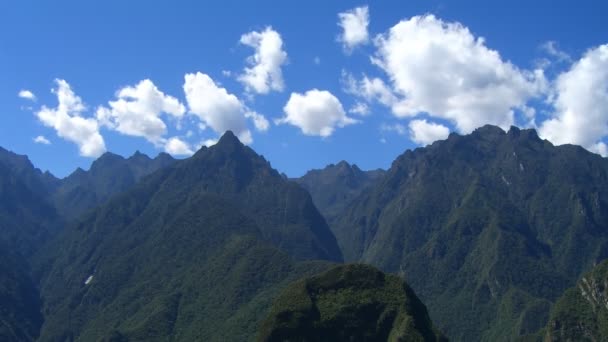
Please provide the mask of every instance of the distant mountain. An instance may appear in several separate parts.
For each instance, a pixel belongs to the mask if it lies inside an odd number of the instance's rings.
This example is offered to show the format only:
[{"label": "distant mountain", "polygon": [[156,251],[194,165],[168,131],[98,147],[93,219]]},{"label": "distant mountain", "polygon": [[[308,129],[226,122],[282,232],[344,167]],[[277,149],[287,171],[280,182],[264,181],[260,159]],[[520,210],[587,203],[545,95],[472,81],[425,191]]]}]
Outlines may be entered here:
[{"label": "distant mountain", "polygon": [[79,168],[67,177],[59,181],[57,187],[52,194],[52,200],[61,215],[69,219],[75,219],[87,211],[106,201],[112,196],[126,190],[146,176],[162,168],[172,165],[176,160],[166,153],[160,153],[156,158],[152,159],[138,151],[132,156],[126,159],[121,156],[108,152],[93,162],[89,170],[85,171]]},{"label": "distant mountain", "polygon": [[608,260],[598,265],[590,272],[584,275],[580,281],[573,287],[567,290],[557,301],[552,311],[550,320],[545,330],[545,341],[608,341]]},{"label": "distant mountain", "polygon": [[32,166],[27,157],[14,154],[0,148],[0,241],[5,241],[12,251],[27,257],[31,256],[40,246],[47,239],[58,229],[61,221],[54,207],[47,199],[54,186],[56,179],[48,174],[44,174]]},{"label": "distant mountain", "polygon": [[355,165],[351,165],[344,161],[342,161],[335,165],[331,164],[320,170],[312,170],[308,172],[303,176],[294,180],[308,190],[312,197],[315,204],[327,220],[331,227],[339,215],[350,203],[354,199],[386,173],[381,169],[367,171],[363,171]]},{"label": "distant mountain", "polygon": [[17,154],[0,147],[0,164],[4,165],[4,167],[14,175],[18,175],[21,181],[29,190],[29,191],[41,196],[48,196],[48,194],[54,191],[59,182],[59,180],[48,171],[43,173],[40,169],[35,168],[27,156]]},{"label": "distant mountain", "polygon": [[401,273],[428,307],[432,320],[452,339],[458,341],[484,340],[489,341],[510,340],[535,332],[546,324],[552,304],[566,288],[573,286],[581,274],[608,256],[608,160],[573,145],[555,146],[538,138],[536,131],[511,128],[507,134],[498,127],[485,126],[466,136],[451,134],[447,140],[436,142],[427,147],[405,152],[395,160],[385,176],[348,205],[333,228],[346,260],[361,261],[375,265],[385,271]]},{"label": "distant mountain", "polygon": [[297,341],[448,341],[434,329],[424,305],[416,296],[409,286],[396,276],[386,275],[371,266],[359,264],[337,266],[319,275],[299,280],[285,288],[274,303],[270,313],[262,325],[257,340],[266,342]]},{"label": "distant mountain", "polygon": [[[277,291],[299,277],[316,273],[330,266],[329,261],[342,261],[341,255],[334,237],[306,191],[296,184],[286,180],[261,157],[240,142],[231,132],[227,132],[214,147],[201,149],[192,157],[157,171],[124,193],[114,197],[67,228],[54,243],[53,265],[42,281],[45,318],[40,341],[75,340],[86,341],[104,339],[117,340],[234,341],[251,339]],[[306,261],[319,258],[327,261]]]}]

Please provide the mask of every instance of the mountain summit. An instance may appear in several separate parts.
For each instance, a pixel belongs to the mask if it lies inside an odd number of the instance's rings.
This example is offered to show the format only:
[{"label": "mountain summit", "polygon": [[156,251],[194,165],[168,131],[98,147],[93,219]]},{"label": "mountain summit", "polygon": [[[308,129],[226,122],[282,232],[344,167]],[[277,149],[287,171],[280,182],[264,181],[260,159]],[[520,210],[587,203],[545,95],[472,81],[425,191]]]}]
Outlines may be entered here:
[{"label": "mountain summit", "polygon": [[507,132],[495,126],[484,126],[465,136],[454,134],[427,147],[405,152],[395,160],[386,174],[371,188],[352,201],[342,212],[333,228],[346,259],[374,264],[385,271],[402,273],[426,305],[433,320],[450,338],[458,341],[515,339],[535,332],[547,322],[551,305],[566,288],[574,285],[583,272],[608,256],[608,160],[577,146],[568,145],[556,146],[539,138],[534,130],[523,130],[513,127]]},{"label": "mountain summit", "polygon": [[134,155],[126,159],[119,155],[109,152],[105,153],[93,162],[89,170],[85,171],[79,168],[67,177],[59,181],[59,185],[52,195],[52,199],[60,214],[68,219],[75,219],[87,211],[106,201],[115,194],[125,191],[146,176],[158,170],[171,165],[176,161],[166,153],[162,153],[153,159],[137,151]]},{"label": "mountain summit", "polygon": [[336,164],[331,164],[320,170],[312,170],[308,172],[303,176],[294,180],[299,184],[309,191],[315,204],[327,220],[331,227],[333,227],[339,215],[350,203],[355,198],[370,187],[376,181],[384,175],[385,171],[380,169],[369,171],[363,171],[355,164],[351,165],[345,161],[341,161]]},{"label": "mountain summit", "polygon": [[[253,335],[261,318],[254,314],[269,307],[272,297],[282,286],[300,276],[325,269],[330,261],[341,261],[342,257],[334,237],[306,191],[296,184],[286,180],[261,157],[238,141],[232,133],[226,133],[215,146],[199,150],[193,157],[179,161],[148,176],[126,192],[114,197],[67,228],[51,249],[55,251],[53,267],[42,281],[46,315],[40,341],[64,340],[68,336],[78,336],[83,340],[114,339],[194,341],[242,340]],[[306,261],[315,259],[327,261]],[[77,316],[78,320],[68,319]]]},{"label": "mountain summit", "polygon": [[425,306],[416,296],[409,286],[399,278],[393,275],[386,275],[371,266],[359,264],[337,266],[323,273],[292,283],[279,295],[272,308],[269,315],[261,326],[257,340],[261,342],[304,341],[448,341],[434,327],[428,316]]}]

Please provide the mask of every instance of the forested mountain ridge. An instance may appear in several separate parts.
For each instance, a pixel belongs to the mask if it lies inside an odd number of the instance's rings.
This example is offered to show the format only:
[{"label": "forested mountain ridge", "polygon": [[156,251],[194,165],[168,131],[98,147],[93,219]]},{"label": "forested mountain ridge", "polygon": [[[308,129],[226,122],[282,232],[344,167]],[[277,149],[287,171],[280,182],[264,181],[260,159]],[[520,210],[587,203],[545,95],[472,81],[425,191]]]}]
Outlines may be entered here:
[{"label": "forested mountain ridge", "polygon": [[424,305],[416,296],[409,286],[396,276],[386,275],[369,265],[357,264],[348,264],[334,267],[320,274],[299,280],[291,284],[277,297],[268,316],[261,326],[257,340],[266,342],[277,341],[396,341],[448,341],[444,336],[433,327]]},{"label": "forested mountain ridge", "polygon": [[333,228],[346,259],[362,261],[379,267],[384,271],[401,273],[427,306],[434,321],[452,340],[507,340],[533,333],[547,322],[551,305],[566,288],[573,286],[583,272],[608,256],[608,161],[577,146],[555,146],[539,138],[534,130],[520,130],[514,127],[506,132],[495,126],[485,126],[468,135],[451,134],[447,140],[438,141],[427,147],[405,152],[395,160],[385,176],[370,189],[362,194],[346,208]]},{"label": "forested mountain ridge", "polygon": [[368,171],[363,171],[355,164],[351,165],[345,161],[335,164],[331,164],[324,168],[319,170],[310,170],[304,176],[294,179],[297,183],[304,187],[311,195],[316,206],[326,219],[331,227],[332,227],[340,214],[350,203],[352,200],[368,189],[371,185],[385,174],[384,170],[380,169]]},{"label": "forested mountain ridge", "polygon": [[31,256],[38,248],[45,241],[59,229],[62,221],[52,204],[48,199],[56,185],[57,180],[49,174],[44,174],[34,167],[25,156],[20,156],[1,148],[0,153],[0,241],[4,241],[14,251],[26,257]]},{"label": "forested mountain ridge", "polygon": [[[316,273],[342,258],[334,237],[304,189],[292,182],[286,180],[263,159],[241,143],[230,131],[213,147],[201,149],[191,158],[177,162],[152,174],[127,191],[90,212],[69,227],[55,241],[52,270],[42,280],[45,318],[40,341],[71,339],[87,341],[103,338],[118,338],[138,340],[242,340],[255,335],[261,314],[268,308],[275,293],[286,284],[304,275]],[[319,258],[326,261],[305,261]]]},{"label": "forested mountain ridge", "polygon": [[146,176],[162,168],[172,165],[176,160],[166,153],[160,153],[154,160],[138,151],[132,156],[127,158],[107,152],[93,162],[89,170],[85,171],[79,168],[65,178],[58,181],[57,187],[51,195],[51,200],[57,208],[59,213],[69,221],[80,216],[85,212],[106,201],[112,196],[128,189]]},{"label": "forested mountain ridge", "polygon": [[[535,131],[484,126],[467,136],[453,134],[447,139],[400,155],[388,171],[365,172],[343,161],[290,182],[267,162],[228,131],[215,146],[203,148],[188,159],[174,160],[164,153],[153,159],[138,153],[128,159],[108,153],[94,162],[89,171],[78,170],[62,181],[35,168],[26,157],[0,149],[0,312],[0,337],[22,341],[40,341],[89,340],[252,340],[278,294],[292,284],[315,278],[342,260],[364,262],[404,278],[427,308],[434,325],[455,341],[474,340],[494,341],[543,338],[561,340],[585,336],[593,340],[603,336],[603,309],[596,305],[586,306],[590,298],[603,298],[602,261],[608,257],[608,161],[575,145],[554,146],[538,137]],[[334,309],[357,321],[345,293],[361,298],[351,289],[326,303],[342,303]],[[576,290],[583,288],[596,296],[588,297]],[[345,327],[330,320],[337,331]]]}]

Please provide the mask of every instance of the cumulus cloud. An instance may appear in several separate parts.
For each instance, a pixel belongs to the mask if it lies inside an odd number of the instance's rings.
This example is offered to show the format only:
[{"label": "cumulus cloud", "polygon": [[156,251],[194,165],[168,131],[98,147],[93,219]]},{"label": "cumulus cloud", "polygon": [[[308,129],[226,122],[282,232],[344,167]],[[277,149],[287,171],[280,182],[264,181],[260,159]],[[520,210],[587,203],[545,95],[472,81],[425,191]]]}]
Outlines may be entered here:
[{"label": "cumulus cloud", "polygon": [[36,97],[30,90],[23,89],[18,92],[18,96],[21,98],[26,99],[32,101],[36,101],[37,98]]},{"label": "cumulus cloud", "polygon": [[568,143],[581,145],[595,152],[607,156],[607,151],[605,143],[601,141],[608,133],[608,44],[590,50],[567,71],[559,75],[555,83],[555,97],[551,100],[555,110],[551,118],[542,123],[539,130],[540,136],[556,144],[564,144]]},{"label": "cumulus cloud", "polygon": [[391,28],[387,33],[377,36],[375,40],[377,51],[371,61],[387,73],[390,79],[394,93],[400,98],[391,105],[393,113],[399,117],[411,117],[423,113],[453,122],[459,132],[467,133],[484,124],[493,124],[506,128],[515,123],[514,109],[524,110],[528,100],[541,94],[546,89],[546,81],[542,70],[524,71],[508,62],[503,61],[498,52],[487,47],[483,38],[477,38],[465,27],[458,23],[447,23],[431,15],[414,17],[400,22]]},{"label": "cumulus cloud", "polygon": [[47,138],[41,135],[40,135],[36,137],[32,140],[36,143],[48,145],[52,144],[51,143]]},{"label": "cumulus cloud", "polygon": [[324,137],[328,137],[332,134],[336,127],[343,127],[350,124],[356,123],[358,121],[347,116],[340,101],[332,94],[328,91],[323,90],[311,89],[304,94],[292,93],[284,109],[286,116],[276,121],[279,124],[290,124],[300,128],[304,134]]},{"label": "cumulus cloud", "polygon": [[57,87],[51,91],[57,96],[58,102],[57,108],[50,108],[43,106],[39,111],[35,113],[39,120],[46,126],[54,128],[58,136],[74,143],[79,147],[80,155],[88,157],[97,157],[106,151],[104,140],[99,131],[99,127],[97,121],[93,118],[85,118],[82,115],[86,108],[81,99],[72,90],[69,84],[65,80],[57,79],[55,81]]},{"label": "cumulus cloud", "polygon": [[263,131],[268,129],[269,124],[263,115],[249,110],[237,97],[215,83],[208,75],[198,72],[195,74],[185,74],[184,90],[190,112],[198,117],[202,122],[205,127],[209,127],[220,135],[229,130],[233,131],[243,143],[249,144],[253,141],[251,131],[248,129],[246,119],[250,117],[253,121],[256,129]]},{"label": "cumulus cloud", "polygon": [[368,28],[369,22],[369,11],[367,6],[361,6],[338,14],[339,21],[338,24],[343,30],[337,40],[342,43],[344,50],[349,54],[357,45],[366,44],[369,40]]},{"label": "cumulus cloud", "polygon": [[420,145],[427,145],[432,143],[435,141],[445,139],[449,136],[449,128],[440,124],[435,123],[431,122],[427,122],[427,120],[413,120],[409,122],[409,126],[410,139],[416,143]]},{"label": "cumulus cloud", "polygon": [[191,155],[194,153],[191,149],[189,145],[178,137],[172,137],[167,140],[164,147],[165,151],[166,152],[172,155]]},{"label": "cumulus cloud", "polygon": [[150,79],[141,80],[136,86],[128,86],[121,89],[117,92],[117,100],[108,102],[110,108],[101,106],[97,109],[96,117],[102,125],[126,135],[142,137],[156,145],[160,145],[166,142],[163,137],[167,131],[167,127],[165,123],[161,118],[161,114],[165,113],[177,118],[181,118],[185,112],[185,107],[175,98],[165,94],[158,89]]},{"label": "cumulus cloud", "polygon": [[259,94],[266,94],[272,91],[282,91],[284,88],[284,84],[281,67],[287,60],[287,54],[283,49],[283,42],[280,34],[268,26],[264,31],[260,32],[254,31],[242,35],[240,39],[240,43],[247,46],[252,47],[255,51],[253,55],[248,57],[247,61],[250,66],[245,68],[243,73],[237,79],[245,86],[247,91],[253,91]]}]

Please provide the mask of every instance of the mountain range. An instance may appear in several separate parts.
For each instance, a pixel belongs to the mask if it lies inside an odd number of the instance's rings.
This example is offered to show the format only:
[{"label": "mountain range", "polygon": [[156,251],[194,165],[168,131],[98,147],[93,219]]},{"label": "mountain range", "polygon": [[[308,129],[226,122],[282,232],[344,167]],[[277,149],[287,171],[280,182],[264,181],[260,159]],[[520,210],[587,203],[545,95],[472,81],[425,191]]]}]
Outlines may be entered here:
[{"label": "mountain range", "polygon": [[27,158],[0,148],[0,339],[20,341],[209,341],[276,340],[279,335],[299,340],[315,340],[319,336],[361,340],[442,340],[444,335],[453,341],[569,340],[583,335],[593,341],[605,336],[605,273],[602,261],[608,257],[608,161],[575,145],[554,146],[538,137],[535,131],[484,126],[467,135],[452,134],[445,140],[399,155],[388,170],[364,171],[343,161],[290,180],[271,167],[270,163],[227,131],[215,146],[202,148],[189,158],[177,161],[164,153],[153,159],[139,153],[127,158],[106,152],[86,171],[79,169],[62,180],[35,168]]}]

